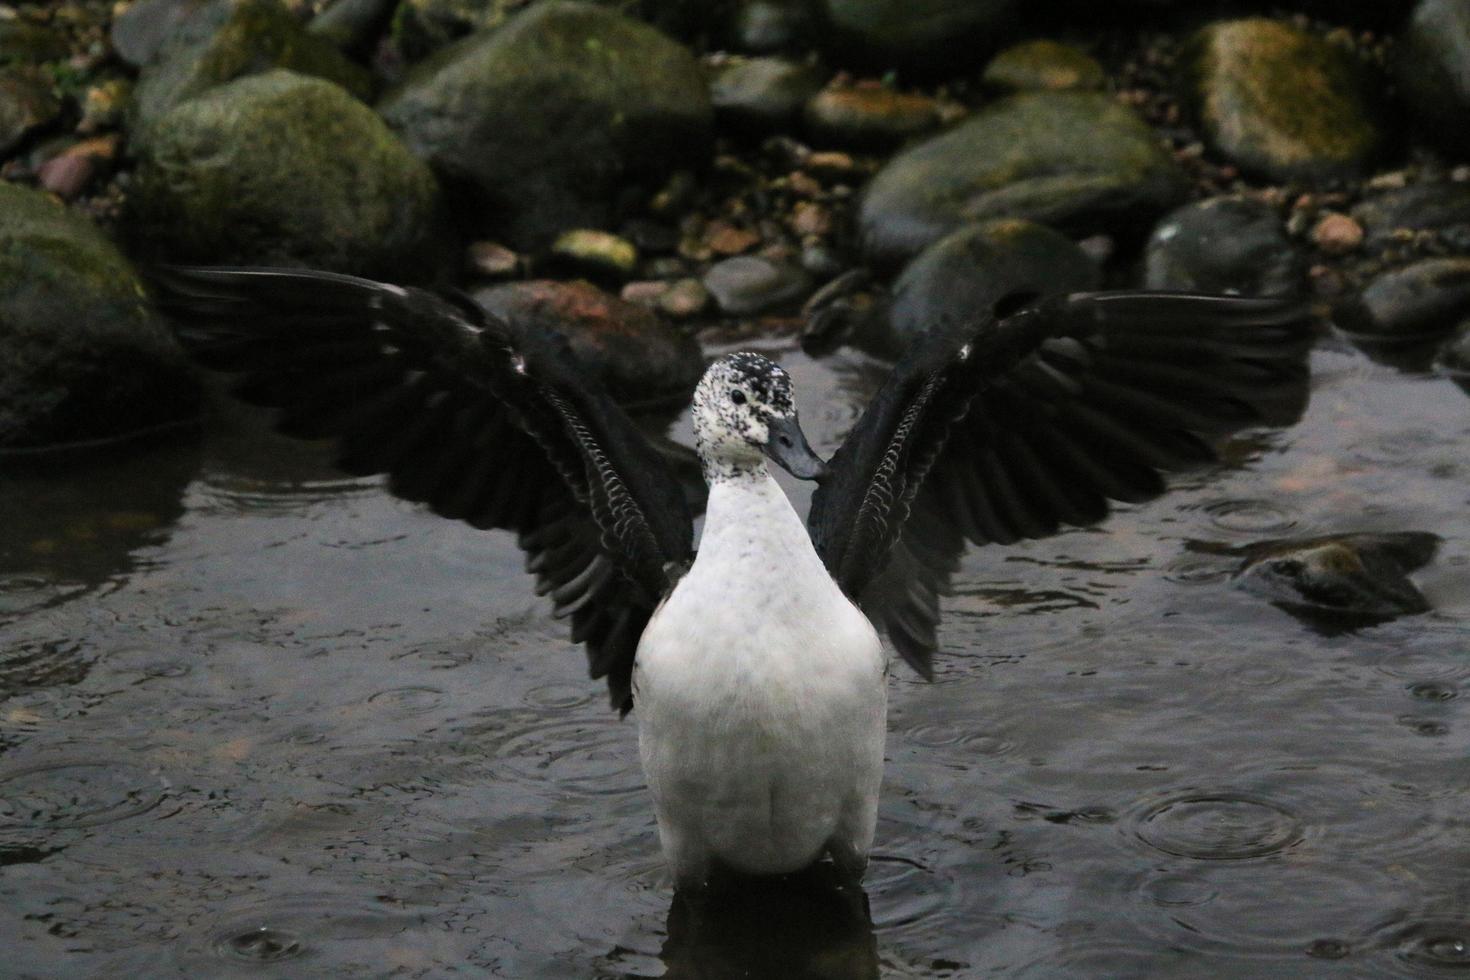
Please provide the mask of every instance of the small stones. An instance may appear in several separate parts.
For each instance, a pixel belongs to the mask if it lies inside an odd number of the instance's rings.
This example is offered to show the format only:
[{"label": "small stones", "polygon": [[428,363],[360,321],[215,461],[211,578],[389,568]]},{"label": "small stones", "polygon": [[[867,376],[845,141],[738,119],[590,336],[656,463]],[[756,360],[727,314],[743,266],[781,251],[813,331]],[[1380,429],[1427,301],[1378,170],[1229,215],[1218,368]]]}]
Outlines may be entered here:
[{"label": "small stones", "polygon": [[924,96],[900,93],[877,85],[850,87],[832,87],[819,92],[805,106],[805,119],[808,130],[816,142],[848,147],[886,149],[937,129],[941,118],[939,105],[935,100]]},{"label": "small stones", "polygon": [[988,86],[1006,93],[1039,90],[1096,90],[1104,88],[1106,79],[1103,69],[1097,61],[1075,47],[1044,39],[1040,39],[1013,46],[1001,52],[986,67],[981,80]]},{"label": "small stones", "polygon": [[703,284],[723,313],[736,316],[748,316],[797,306],[813,288],[810,277],[801,267],[756,256],[739,256],[721,261],[710,267],[703,279]]},{"label": "small stones", "polygon": [[1166,216],[1154,229],[1146,249],[1144,283],[1147,288],[1193,291],[1250,296],[1293,296],[1301,293],[1306,264],[1300,251],[1287,235],[1278,209],[1257,199],[1238,196],[1223,196],[1185,205]]},{"label": "small stones", "polygon": [[810,33],[812,26],[812,9],[807,0],[747,0],[740,4],[734,16],[730,32],[732,42],[737,49],[755,53],[768,53],[790,49],[796,46]]},{"label": "small stones", "polygon": [[1364,239],[1364,229],[1350,216],[1336,212],[1326,214],[1319,219],[1312,231],[1312,242],[1323,252],[1329,255],[1340,256],[1356,251],[1362,244]]},{"label": "small stones", "polygon": [[1384,135],[1370,69],[1336,45],[1282,21],[1255,18],[1214,23],[1193,38],[1187,58],[1188,93],[1205,133],[1218,151],[1246,170],[1281,180],[1303,179],[1314,180],[1359,176],[1383,147]]},{"label": "small stones", "polygon": [[710,223],[706,228],[703,237],[703,243],[714,255],[733,256],[746,252],[760,243],[760,235],[750,229],[737,227],[721,220]]},{"label": "small stones", "polygon": [[104,165],[117,155],[118,138],[114,135],[81,141],[43,162],[37,170],[37,178],[42,188],[66,200],[70,200],[78,196],[94,178]]},{"label": "small stones", "polygon": [[1430,605],[1406,575],[1430,561],[1438,547],[1439,537],[1421,531],[1386,534],[1346,534],[1296,540],[1269,541],[1246,549],[1248,555],[1236,572],[1237,585],[1294,611],[1325,613],[1379,620],[1428,611]]},{"label": "small stones", "polygon": [[611,233],[590,229],[576,229],[562,233],[553,243],[549,251],[550,256],[558,265],[590,275],[626,279],[635,271],[638,261],[638,249],[629,241]]}]

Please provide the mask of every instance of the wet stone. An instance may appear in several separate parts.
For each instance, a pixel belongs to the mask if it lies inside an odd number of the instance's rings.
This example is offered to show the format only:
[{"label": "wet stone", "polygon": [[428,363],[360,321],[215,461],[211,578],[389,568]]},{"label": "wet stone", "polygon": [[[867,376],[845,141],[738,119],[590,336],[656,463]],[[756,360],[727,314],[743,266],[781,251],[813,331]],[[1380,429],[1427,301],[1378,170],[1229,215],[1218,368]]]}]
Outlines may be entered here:
[{"label": "wet stone", "polygon": [[1407,574],[1430,562],[1439,544],[1438,536],[1420,532],[1350,534],[1267,542],[1247,549],[1247,557],[1235,573],[1238,586],[1293,611],[1320,612],[1378,620],[1428,611],[1429,605]]},{"label": "wet stone", "polygon": [[609,294],[589,283],[536,280],[483,288],[472,293],[474,300],[491,313],[507,320],[518,329],[551,330],[566,335],[576,358],[608,387],[614,398],[626,403],[659,403],[675,401],[688,395],[704,370],[698,343],[660,319],[652,310]]},{"label": "wet stone", "polygon": [[30,69],[0,69],[0,156],[7,155],[23,143],[29,135],[55,121],[60,116],[61,104],[53,93],[51,85],[40,72]]},{"label": "wet stone", "polygon": [[756,133],[775,131],[794,123],[808,100],[822,87],[826,77],[826,71],[812,64],[772,57],[735,60],[717,68],[710,84],[710,96],[717,118],[721,123],[738,131]]},{"label": "wet stone", "polygon": [[576,229],[562,233],[551,245],[549,256],[557,266],[595,277],[625,279],[632,275],[638,264],[638,250],[630,241],[613,234],[593,229]]},{"label": "wet stone", "polygon": [[1191,40],[1186,58],[1187,94],[1210,142],[1219,152],[1246,170],[1279,180],[1352,178],[1363,174],[1384,146],[1384,130],[1376,94],[1383,87],[1366,65],[1330,42],[1281,21],[1256,18],[1211,24]]},{"label": "wet stone", "polygon": [[791,49],[798,46],[812,31],[812,9],[807,0],[750,0],[740,4],[733,18],[730,30],[731,43],[739,50],[755,53],[769,53]]},{"label": "wet stone", "polygon": [[1364,227],[1369,246],[1380,246],[1399,236],[1415,232],[1433,232],[1452,240],[1467,243],[1465,248],[1470,251],[1470,184],[1446,181],[1422,183],[1392,190],[1364,200],[1352,209],[1351,216]]},{"label": "wet stone", "polygon": [[756,256],[738,256],[721,261],[710,267],[701,281],[721,311],[733,316],[747,316],[795,307],[812,290],[811,278],[801,267]]},{"label": "wet stone", "polygon": [[1336,324],[1353,338],[1372,342],[1408,344],[1441,338],[1470,314],[1470,257],[1425,259],[1378,276],[1356,297],[1344,303],[1337,312]]},{"label": "wet stone", "polygon": [[208,5],[209,0],[137,0],[111,20],[110,39],[112,48],[123,61],[134,68],[139,68],[153,61],[169,38],[176,36],[192,17],[202,8]]},{"label": "wet stone", "polygon": [[665,314],[675,319],[687,319],[698,315],[706,309],[710,301],[709,292],[699,280],[694,278],[683,278],[675,282],[658,297],[657,305]]},{"label": "wet stone", "polygon": [[859,222],[864,249],[876,262],[891,263],[905,259],[965,223],[994,218],[1026,218],[1080,234],[1130,231],[1185,198],[1189,181],[1149,127],[1129,109],[1103,94],[1040,92],[1015,95],[996,101],[956,127],[898,153],[870,182],[860,207]]},{"label": "wet stone", "polygon": [[1044,90],[1097,90],[1105,87],[1106,77],[1102,67],[1096,60],[1075,47],[1050,40],[1041,39],[1016,45],[1001,52],[986,67],[981,80],[990,87],[1005,92]]},{"label": "wet stone", "polygon": [[1014,24],[1019,4],[1014,0],[822,0],[828,48],[839,59],[890,69],[896,67],[928,72],[939,71],[960,63],[973,63],[976,47],[992,46]]},{"label": "wet stone", "polygon": [[1364,240],[1364,229],[1350,216],[1338,213],[1328,213],[1319,219],[1312,232],[1312,239],[1315,245],[1326,254],[1338,256],[1347,254],[1357,250]]},{"label": "wet stone", "polygon": [[510,278],[519,272],[521,260],[517,253],[496,242],[486,241],[473,242],[468,248],[466,255],[469,268],[473,274],[490,278]]},{"label": "wet stone", "polygon": [[1167,215],[1152,232],[1146,250],[1144,284],[1147,288],[1192,291],[1250,296],[1295,296],[1302,292],[1306,267],[1304,256],[1287,235],[1278,210],[1263,202],[1240,196],[1224,196],[1188,204]]},{"label": "wet stone", "polygon": [[1455,334],[1440,347],[1435,358],[1435,368],[1470,392],[1470,318],[1461,323]]},{"label": "wet stone", "polygon": [[1470,149],[1470,128],[1465,121],[1470,115],[1470,6],[1460,0],[1421,0],[1399,38],[1396,53],[1396,74],[1402,96],[1417,120],[1424,135],[1454,152],[1463,153]]},{"label": "wet stone", "polygon": [[815,95],[806,105],[804,115],[807,130],[817,144],[863,149],[888,149],[938,129],[941,118],[938,103],[926,96],[898,93],[883,86],[829,87]]}]

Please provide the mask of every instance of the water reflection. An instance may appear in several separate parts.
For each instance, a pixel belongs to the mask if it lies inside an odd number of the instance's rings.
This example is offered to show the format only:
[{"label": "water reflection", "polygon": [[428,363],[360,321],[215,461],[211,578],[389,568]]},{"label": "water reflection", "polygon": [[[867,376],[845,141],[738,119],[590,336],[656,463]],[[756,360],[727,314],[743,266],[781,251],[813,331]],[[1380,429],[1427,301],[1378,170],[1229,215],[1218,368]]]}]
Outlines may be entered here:
[{"label": "water reflection", "polygon": [[693,901],[676,894],[668,914],[666,941],[661,953],[669,980],[724,980],[728,978],[780,977],[792,980],[862,980],[879,977],[877,946],[866,893],[840,883],[829,865],[819,864],[802,874],[727,882],[707,896]]}]

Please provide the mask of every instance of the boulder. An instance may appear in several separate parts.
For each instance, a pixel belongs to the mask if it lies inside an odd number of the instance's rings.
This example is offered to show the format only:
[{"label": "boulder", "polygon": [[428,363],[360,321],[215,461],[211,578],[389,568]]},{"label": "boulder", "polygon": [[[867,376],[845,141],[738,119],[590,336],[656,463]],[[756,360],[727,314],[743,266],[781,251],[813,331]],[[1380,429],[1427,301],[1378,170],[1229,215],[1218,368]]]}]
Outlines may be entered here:
[{"label": "boulder", "polygon": [[596,6],[552,0],[521,11],[492,33],[472,35],[445,48],[415,68],[382,102],[379,110],[418,156],[432,164],[459,198],[466,221],[518,248],[542,248],[564,229],[579,227],[608,227],[615,215],[618,195],[640,181],[654,182],[682,165],[701,163],[709,153],[712,115],[703,73],[689,51],[650,27]]},{"label": "boulder", "polygon": [[157,122],[153,136],[142,149],[127,202],[126,230],[140,252],[177,262],[301,265],[394,280],[427,278],[454,253],[443,226],[437,185],[427,166],[412,155],[370,109],[330,82],[278,70],[239,79],[176,107]]},{"label": "boulder", "polygon": [[116,437],[194,418],[198,409],[198,388],[175,341],[153,312],[140,279],[116,247],[85,218],[70,212],[39,192],[0,182],[0,358],[0,451],[37,448]]},{"label": "boulder", "polygon": [[1265,203],[1242,196],[1221,196],[1185,205],[1167,215],[1155,228],[1146,247],[1144,286],[1151,289],[1179,290],[1247,296],[1288,297],[1302,294],[1308,264],[1300,248],[1288,236],[1279,210]]},{"label": "boulder", "polygon": [[1421,0],[1399,38],[1395,59],[1396,75],[1402,96],[1428,138],[1454,153],[1463,154],[1470,152],[1470,5],[1461,0]]},{"label": "boulder", "polygon": [[1349,52],[1309,32],[1278,20],[1252,18],[1214,23],[1192,37],[1184,57],[1186,95],[1210,144],[1220,153],[1246,170],[1274,180],[1328,180],[1362,176],[1384,148],[1387,135],[1378,94],[1384,86],[1367,64]]},{"label": "boulder", "polygon": [[1343,331],[1361,343],[1386,347],[1406,347],[1438,341],[1451,331],[1456,324],[1470,316],[1470,257],[1444,257],[1423,259],[1402,268],[1383,273],[1370,282],[1358,296],[1347,301],[1337,310],[1336,322]]},{"label": "boulder", "polygon": [[1076,233],[1143,231],[1157,215],[1186,198],[1190,182],[1154,132],[1136,114],[1104,94],[1076,92],[1036,92],[1015,95],[996,101],[956,127],[900,152],[871,180],[860,207],[859,222],[864,248],[875,261],[888,264],[904,260],[963,224],[993,218],[1026,218]]},{"label": "boulder", "polygon": [[840,60],[875,68],[899,68],[931,73],[974,62],[977,47],[993,50],[1016,22],[1019,4],[1016,0],[822,0],[829,51]]}]

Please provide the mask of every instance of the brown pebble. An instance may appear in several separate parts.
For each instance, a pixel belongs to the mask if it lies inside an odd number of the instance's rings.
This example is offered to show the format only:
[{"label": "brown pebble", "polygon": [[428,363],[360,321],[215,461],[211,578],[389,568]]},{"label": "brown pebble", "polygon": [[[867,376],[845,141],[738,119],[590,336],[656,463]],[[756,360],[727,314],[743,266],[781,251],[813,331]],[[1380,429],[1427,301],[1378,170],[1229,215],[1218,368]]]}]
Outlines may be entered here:
[{"label": "brown pebble", "polygon": [[519,256],[513,251],[498,243],[490,241],[479,241],[471,244],[467,250],[467,261],[472,272],[490,278],[505,278],[515,275],[518,271],[520,263]]},{"label": "brown pebble", "polygon": [[620,297],[625,301],[649,307],[658,305],[660,298],[669,291],[669,283],[661,280],[640,280],[626,283],[621,290]]},{"label": "brown pebble", "polygon": [[1364,236],[1363,227],[1356,221],[1347,215],[1333,212],[1325,215],[1316,224],[1312,233],[1312,238],[1317,247],[1329,255],[1342,255],[1352,252],[1361,246]]},{"label": "brown pebble", "polygon": [[92,156],[63,154],[45,161],[38,169],[37,175],[42,188],[66,200],[70,200],[80,194],[95,175],[98,163]]},{"label": "brown pebble", "polygon": [[821,205],[806,201],[797,202],[793,211],[790,222],[792,230],[800,236],[826,236],[832,229],[832,220],[830,212]]},{"label": "brown pebble", "polygon": [[658,307],[671,318],[684,319],[700,314],[708,305],[710,298],[708,291],[698,279],[686,278],[673,283],[658,299]]},{"label": "brown pebble", "polygon": [[760,236],[749,230],[735,227],[724,222],[714,222],[707,228],[704,238],[705,245],[716,254],[729,256],[741,254],[760,242]]},{"label": "brown pebble", "polygon": [[820,183],[811,176],[802,171],[794,171],[786,177],[786,183],[792,192],[803,197],[814,197],[820,194],[822,189]]},{"label": "brown pebble", "polygon": [[805,169],[818,178],[841,178],[853,175],[857,169],[854,159],[847,153],[836,151],[812,152],[805,162]]}]

